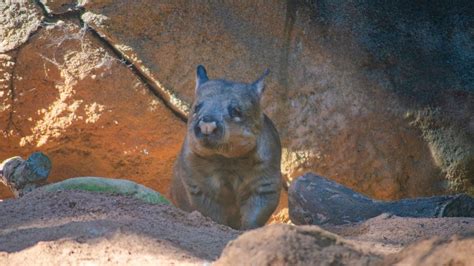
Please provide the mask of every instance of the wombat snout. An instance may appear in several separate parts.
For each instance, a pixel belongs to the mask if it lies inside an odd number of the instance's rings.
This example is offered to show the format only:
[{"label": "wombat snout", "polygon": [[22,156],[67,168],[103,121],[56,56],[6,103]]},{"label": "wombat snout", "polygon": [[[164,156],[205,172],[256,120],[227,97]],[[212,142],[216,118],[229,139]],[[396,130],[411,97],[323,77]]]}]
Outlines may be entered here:
[{"label": "wombat snout", "polygon": [[206,135],[212,134],[216,128],[216,122],[208,122],[200,121],[198,125],[201,130],[202,133]]},{"label": "wombat snout", "polygon": [[194,132],[197,138],[208,138],[210,137],[217,138],[222,135],[222,128],[221,123],[212,117],[210,116],[205,116],[197,122],[194,128]]}]

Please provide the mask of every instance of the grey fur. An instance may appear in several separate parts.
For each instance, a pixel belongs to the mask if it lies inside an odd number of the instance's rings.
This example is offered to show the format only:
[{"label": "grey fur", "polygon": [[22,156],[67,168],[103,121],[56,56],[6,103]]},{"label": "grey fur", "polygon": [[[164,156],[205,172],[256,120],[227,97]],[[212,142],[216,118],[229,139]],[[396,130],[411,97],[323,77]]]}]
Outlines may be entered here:
[{"label": "grey fur", "polygon": [[[188,120],[188,131],[174,169],[174,174],[171,187],[171,198],[175,205],[184,210],[189,211],[197,210],[217,222],[238,229],[250,229],[264,225],[278,204],[282,184],[280,168],[281,154],[281,147],[278,133],[270,119],[261,111],[260,100],[263,89],[263,79],[265,75],[255,82],[251,84],[240,83],[223,80],[206,80],[202,83],[202,73],[206,73],[204,67],[199,66],[197,70],[196,98],[193,108],[198,107],[196,113],[191,113]],[[211,134],[199,134],[201,121],[216,123],[217,127]]]}]

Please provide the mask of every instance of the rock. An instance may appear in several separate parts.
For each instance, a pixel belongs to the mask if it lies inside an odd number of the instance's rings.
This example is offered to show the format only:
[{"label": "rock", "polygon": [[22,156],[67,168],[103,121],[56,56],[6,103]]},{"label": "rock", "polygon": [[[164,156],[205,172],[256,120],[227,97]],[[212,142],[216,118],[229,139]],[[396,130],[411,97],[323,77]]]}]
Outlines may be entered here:
[{"label": "rock", "polygon": [[385,213],[389,213],[397,216],[404,217],[432,218],[439,217],[474,217],[474,198],[464,194],[447,196],[440,196],[421,198],[407,199],[396,201],[377,201],[369,198],[329,179],[309,173],[294,180],[289,189],[288,199],[289,203],[289,214],[292,222],[298,225],[304,224],[323,225],[338,225],[361,222]]},{"label": "rock", "polygon": [[36,179],[44,179],[48,177],[52,166],[51,162],[47,156],[40,152],[36,152],[31,155],[30,155],[26,161],[26,164],[32,173],[33,174],[39,178]]},{"label": "rock", "polygon": [[282,224],[277,224],[246,232],[227,244],[220,257],[215,263],[217,265],[375,265],[380,262],[380,258],[374,255],[362,253],[339,237],[315,226],[294,226]]},{"label": "rock", "polygon": [[47,156],[39,152],[35,152],[26,160],[24,160],[20,157],[14,157],[4,160],[0,165],[0,180],[4,185],[8,186],[16,197],[20,197],[45,183],[51,169],[51,162]]},{"label": "rock", "polygon": [[332,224],[336,225],[363,221],[379,215],[383,212],[378,202],[362,195],[342,185],[328,179],[308,173],[300,177],[293,181],[289,189],[288,198],[289,215],[292,222],[298,225],[310,224],[317,225]]},{"label": "rock", "polygon": [[[52,103],[58,92],[53,83],[59,80],[58,87],[80,87],[97,88],[92,78],[101,76],[91,72],[93,64],[104,67],[95,69],[104,74],[107,66],[100,63],[102,54],[124,56],[132,71],[116,61],[111,68],[121,70],[101,77],[101,88],[115,92],[117,87],[133,88],[134,81],[140,83],[133,71],[182,118],[186,115],[194,93],[194,67],[204,63],[215,76],[235,80],[250,81],[265,68],[271,69],[263,105],[279,129],[283,145],[282,169],[287,182],[308,171],[317,172],[351,188],[377,199],[397,199],[473,190],[474,162],[474,96],[472,75],[474,50],[469,44],[474,41],[470,29],[472,3],[466,0],[454,3],[444,1],[428,6],[417,3],[373,3],[368,1],[336,3],[329,1],[208,2],[204,4],[185,1],[157,2],[152,0],[136,1],[100,1],[41,0],[52,16],[47,21],[55,26],[39,30],[40,38],[33,36],[24,47],[13,45],[5,62],[16,62],[15,66],[1,66],[0,71],[16,77],[1,96],[0,121],[8,121],[2,135],[10,135],[0,154],[4,158],[20,153],[11,132],[22,138],[21,144],[33,143],[30,132],[21,132],[17,120],[32,119],[24,123],[39,123],[45,113],[24,115],[15,102],[23,104],[33,99],[25,87],[36,88],[38,97]],[[41,16],[34,3],[5,5],[6,23],[25,21],[28,14],[36,18],[22,24],[30,30],[11,31],[14,44],[35,32]],[[107,43],[88,33],[84,35],[86,40],[94,39],[93,45],[81,47],[79,40],[83,31],[79,29],[60,31],[64,22],[55,22],[57,18],[66,19],[66,26],[80,16],[81,21],[93,28]],[[70,64],[67,71],[43,71],[64,66],[55,66],[53,51],[64,57],[70,51],[81,51],[81,57],[67,57],[79,64]],[[53,123],[57,137],[72,128],[66,120],[85,116],[77,113],[73,103],[66,118]],[[72,167],[61,176],[105,175]],[[109,165],[98,166],[96,160],[83,165],[99,167],[112,176],[126,176]],[[178,148],[174,146],[168,150],[153,154],[159,161],[168,161]],[[136,102],[153,100],[155,96],[139,96],[131,92],[128,97]],[[171,163],[165,162],[161,171],[154,168],[150,172],[170,174]],[[156,129],[140,135],[151,141],[156,138]],[[95,110],[102,107],[89,98],[86,109]],[[70,146],[80,158],[91,158],[80,154],[84,149]],[[44,102],[35,111],[47,110],[51,106]],[[173,133],[160,135],[178,142]],[[162,117],[173,117],[164,106]],[[31,153],[33,149],[22,149],[21,156]],[[123,159],[120,165],[130,165],[130,159]],[[100,90],[89,90],[97,98]],[[123,102],[116,104],[110,96],[109,103],[124,106]],[[159,130],[166,130],[170,126],[160,126]],[[72,8],[82,12],[67,12]],[[171,143],[160,138],[160,143]],[[116,118],[108,121],[115,125]],[[127,149],[114,150],[123,153]],[[113,53],[104,47],[113,48]],[[36,102],[31,109],[39,106]]]},{"label": "rock", "polygon": [[467,96],[467,104],[456,107],[453,99],[450,105],[450,113],[456,114],[456,118],[465,118],[457,122],[462,124],[458,126],[448,126],[450,123],[439,110],[433,111],[425,111],[416,115],[412,123],[421,129],[423,137],[430,144],[430,148],[432,152],[433,159],[446,175],[447,183],[449,190],[453,192],[461,192],[466,191],[473,195],[474,193],[474,131],[471,127],[474,122],[472,118],[474,113],[474,96],[471,94]]},{"label": "rock", "polygon": [[468,45],[474,41],[468,27],[473,20],[468,11],[473,4],[468,1],[455,2],[444,1],[430,6],[422,6],[418,3],[380,3],[375,5],[370,1],[336,3],[329,1],[208,2],[204,4],[185,1],[157,2],[149,0],[137,2],[104,0],[85,2],[82,19],[108,41],[143,73],[177,112],[186,114],[194,93],[194,69],[197,64],[205,64],[216,77],[251,81],[255,73],[269,67],[273,73],[267,81],[267,92],[263,102],[266,112],[276,123],[283,141],[283,172],[288,181],[307,171],[315,171],[377,199],[394,199],[437,194],[449,191],[460,192],[473,187],[474,129],[473,82],[472,75],[474,50]]},{"label": "rock", "polygon": [[40,25],[43,18],[41,11],[32,1],[26,0],[17,0],[15,1],[3,1],[0,4],[0,53],[4,53],[17,48],[21,45],[26,42],[30,35],[36,31]]},{"label": "rock", "polygon": [[75,190],[81,191],[102,192],[133,197],[143,201],[144,202],[154,204],[169,204],[169,201],[157,192],[144,186],[128,180],[122,179],[116,179],[96,177],[76,177],[45,186],[41,188],[48,192]]},{"label": "rock", "polygon": [[0,121],[11,121],[0,125],[0,158],[7,158],[16,155],[24,156],[41,149],[54,164],[49,181],[54,182],[77,176],[101,176],[119,178],[127,178],[164,193],[167,192],[175,157],[184,138],[185,124],[148,90],[147,86],[121,61],[86,29],[67,21],[56,21],[40,29],[16,53],[9,55],[14,63],[14,70],[6,69],[12,76],[8,90],[2,90],[5,98],[0,98],[2,102],[8,103],[0,112]]},{"label": "rock", "polygon": [[463,265],[471,265],[474,260],[474,231],[473,231],[459,235],[455,235],[449,239],[441,239],[436,237],[429,239],[420,241],[407,247],[397,254],[387,256],[382,265]]}]

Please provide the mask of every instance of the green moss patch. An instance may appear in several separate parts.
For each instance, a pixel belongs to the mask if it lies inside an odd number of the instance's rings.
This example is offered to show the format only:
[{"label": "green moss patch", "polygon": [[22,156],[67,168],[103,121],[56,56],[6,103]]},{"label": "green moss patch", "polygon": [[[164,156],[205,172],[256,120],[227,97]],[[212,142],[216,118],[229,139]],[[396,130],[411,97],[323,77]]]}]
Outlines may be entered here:
[{"label": "green moss patch", "polygon": [[170,204],[168,200],[159,193],[151,189],[144,186],[128,180],[96,177],[76,177],[45,186],[44,189],[49,192],[69,190],[74,190],[107,193],[129,196],[143,201],[147,203],[156,204]]}]

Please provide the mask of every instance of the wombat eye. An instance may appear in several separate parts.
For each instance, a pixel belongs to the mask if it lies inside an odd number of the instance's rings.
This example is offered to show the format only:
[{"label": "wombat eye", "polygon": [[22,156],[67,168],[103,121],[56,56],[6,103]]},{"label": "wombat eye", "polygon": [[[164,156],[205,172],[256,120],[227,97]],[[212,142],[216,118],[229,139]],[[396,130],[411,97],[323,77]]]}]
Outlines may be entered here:
[{"label": "wombat eye", "polygon": [[194,108],[193,114],[194,112],[194,114],[198,113],[201,108],[202,108],[203,104],[204,103],[201,103],[197,104]]},{"label": "wombat eye", "polygon": [[238,118],[242,117],[242,113],[240,108],[238,107],[233,106],[229,106],[228,109],[229,115],[233,118],[240,117]]}]

